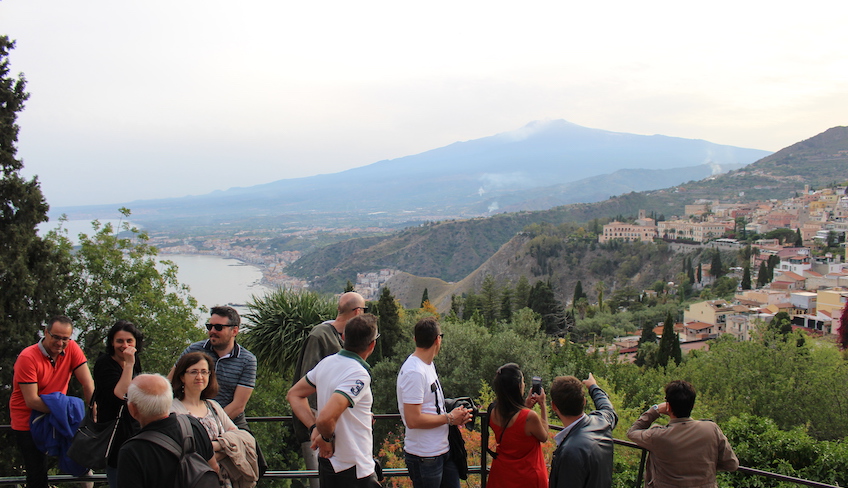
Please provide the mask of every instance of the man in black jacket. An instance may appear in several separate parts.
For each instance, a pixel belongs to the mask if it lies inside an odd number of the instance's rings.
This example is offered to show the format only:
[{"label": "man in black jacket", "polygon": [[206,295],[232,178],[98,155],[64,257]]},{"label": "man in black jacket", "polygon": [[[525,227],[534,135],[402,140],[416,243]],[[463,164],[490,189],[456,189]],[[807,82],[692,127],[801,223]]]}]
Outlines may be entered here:
[{"label": "man in black jacket", "polygon": [[[617,424],[618,418],[606,393],[598,385],[591,373],[588,378],[582,382],[573,376],[557,377],[552,384],[550,394],[553,410],[566,428],[555,436],[557,447],[552,460],[549,482],[550,488],[610,488],[612,481],[613,457],[613,444],[612,431]],[[583,385],[587,387],[597,410],[587,414],[583,412],[586,402]]]}]

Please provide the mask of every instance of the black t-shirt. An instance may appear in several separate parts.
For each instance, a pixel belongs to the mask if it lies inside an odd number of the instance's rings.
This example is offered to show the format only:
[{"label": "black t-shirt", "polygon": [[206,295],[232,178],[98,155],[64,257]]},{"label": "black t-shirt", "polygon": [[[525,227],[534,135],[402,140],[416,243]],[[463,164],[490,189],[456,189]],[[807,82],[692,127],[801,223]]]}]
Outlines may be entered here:
[{"label": "black t-shirt", "polygon": [[[114,389],[123,374],[123,367],[110,356],[104,353],[98,357],[94,367],[94,374],[95,392],[94,397],[97,408],[98,423],[110,422],[116,418],[121,406],[125,404],[124,400],[115,396]],[[109,456],[108,465],[112,467],[117,467],[118,453],[121,444],[140,430],[138,424],[130,415],[128,409],[124,408],[121,421],[116,432],[114,446]],[[137,357],[133,370],[133,378],[141,372],[141,362]]]},{"label": "black t-shirt", "polygon": [[[179,474],[178,470],[179,460],[166,449],[146,440],[130,439],[120,448],[118,464],[118,485],[122,488],[136,488],[169,487],[173,485]],[[192,428],[192,432],[195,442],[196,450],[204,459],[209,460],[214,454],[213,447],[206,431],[199,421],[192,416],[188,415]],[[169,436],[182,445],[182,439],[181,430],[175,413],[171,413],[169,417],[149,424],[141,431],[157,431]]]}]

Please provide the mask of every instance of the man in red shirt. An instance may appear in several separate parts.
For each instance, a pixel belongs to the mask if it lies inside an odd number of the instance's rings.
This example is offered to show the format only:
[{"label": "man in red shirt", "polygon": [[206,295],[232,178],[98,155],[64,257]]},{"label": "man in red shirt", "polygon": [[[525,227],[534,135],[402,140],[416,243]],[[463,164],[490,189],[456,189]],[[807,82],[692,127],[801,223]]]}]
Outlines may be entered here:
[{"label": "man in red shirt", "polygon": [[94,386],[85,355],[75,341],[71,340],[73,325],[68,317],[61,315],[51,318],[45,329],[44,338],[35,344],[24,349],[19,355],[14,365],[13,390],[10,400],[10,413],[13,432],[24,460],[28,488],[47,488],[47,456],[37,449],[30,433],[29,419],[33,410],[49,413],[49,409],[39,395],[60,392],[66,395],[71,375],[75,376],[82,386],[87,405],[94,391]]}]

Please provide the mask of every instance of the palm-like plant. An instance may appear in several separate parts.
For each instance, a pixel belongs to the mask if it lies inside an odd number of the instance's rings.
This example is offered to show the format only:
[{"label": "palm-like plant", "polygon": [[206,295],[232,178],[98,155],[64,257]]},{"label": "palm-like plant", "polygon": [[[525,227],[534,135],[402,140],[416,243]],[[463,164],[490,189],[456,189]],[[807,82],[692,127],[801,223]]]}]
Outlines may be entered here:
[{"label": "palm-like plant", "polygon": [[284,374],[293,370],[304,340],[315,325],[336,317],[336,304],[333,297],[312,291],[295,291],[290,289],[278,288],[262,297],[253,296],[247,304],[249,312],[243,316],[250,322],[249,327],[241,341],[246,348],[255,354],[259,363],[277,373]]}]

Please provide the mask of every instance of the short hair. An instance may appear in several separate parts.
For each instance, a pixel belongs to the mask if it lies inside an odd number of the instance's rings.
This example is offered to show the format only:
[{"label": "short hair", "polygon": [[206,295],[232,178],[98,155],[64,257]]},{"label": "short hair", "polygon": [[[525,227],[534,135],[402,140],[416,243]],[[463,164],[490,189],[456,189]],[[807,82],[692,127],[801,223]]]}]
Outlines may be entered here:
[{"label": "short hair", "polygon": [[227,306],[213,306],[210,311],[210,315],[217,315],[227,317],[229,326],[240,326],[240,317],[237,311],[233,307]]},{"label": "short hair", "polygon": [[73,327],[73,322],[68,316],[64,315],[56,315],[51,317],[48,321],[46,328],[48,332],[52,330],[53,325],[57,322],[67,324]]},{"label": "short hair", "polygon": [[414,338],[416,347],[428,349],[434,345],[436,338],[440,335],[441,331],[440,325],[435,317],[431,316],[420,319],[414,326]]},{"label": "short hair", "polygon": [[521,410],[524,406],[524,401],[522,397],[521,386],[523,379],[523,374],[519,366],[515,363],[508,363],[498,368],[492,384],[496,397],[494,407],[501,419],[503,429],[515,413]]},{"label": "short hair", "polygon": [[173,398],[173,394],[170,388],[168,388],[168,382],[166,378],[158,374],[137,375],[136,379],[146,376],[159,377],[164,385],[163,391],[159,393],[148,391],[140,387],[137,381],[133,381],[128,388],[127,397],[128,402],[134,404],[138,411],[140,416],[146,418],[152,418],[167,415],[170,411]]},{"label": "short hair", "polygon": [[696,400],[696,391],[693,385],[686,381],[682,380],[675,380],[666,385],[665,390],[666,400],[672,411],[675,417],[682,418],[690,416]]},{"label": "short hair", "polygon": [[180,400],[185,399],[184,384],[181,377],[187,372],[188,368],[202,361],[206,361],[210,372],[209,379],[207,386],[200,394],[200,399],[214,398],[218,393],[219,388],[215,372],[215,362],[212,357],[203,352],[192,352],[184,355],[179,359],[174,368],[174,374],[172,375],[171,384],[174,397]]},{"label": "short hair", "polygon": [[126,331],[133,335],[135,342],[135,346],[138,354],[142,351],[143,335],[141,331],[131,322],[122,318],[116,322],[110,329],[107,335],[106,346],[106,354],[112,357],[115,353],[113,341],[116,334],[121,331]]},{"label": "short hair", "polygon": [[367,350],[369,345],[377,338],[377,317],[371,314],[362,314],[347,320],[344,331],[344,349],[351,352],[357,353],[361,353]]},{"label": "short hair", "polygon": [[552,384],[550,393],[551,401],[557,408],[561,414],[568,416],[577,416],[583,413],[585,405],[585,398],[582,381],[573,376],[560,376],[555,378]]}]

